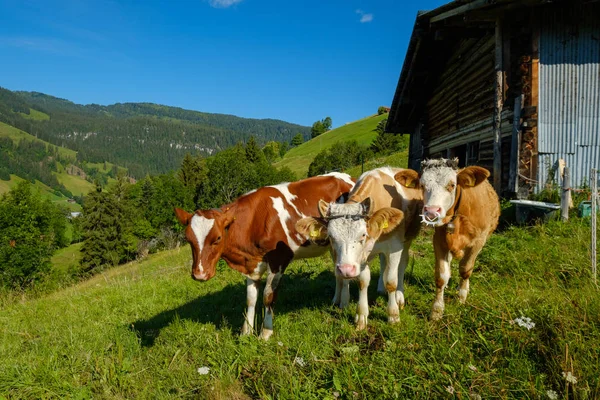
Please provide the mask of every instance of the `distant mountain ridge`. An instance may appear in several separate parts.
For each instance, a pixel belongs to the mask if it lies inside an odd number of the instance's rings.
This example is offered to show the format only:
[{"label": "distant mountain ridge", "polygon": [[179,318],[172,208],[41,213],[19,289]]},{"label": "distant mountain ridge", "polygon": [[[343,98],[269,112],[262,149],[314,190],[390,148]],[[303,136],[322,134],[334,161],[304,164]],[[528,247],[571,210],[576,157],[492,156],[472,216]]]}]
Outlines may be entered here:
[{"label": "distant mountain ridge", "polygon": [[214,114],[149,103],[119,103],[106,106],[95,104],[83,105],[38,92],[13,92],[0,87],[0,121],[18,128],[50,143],[77,151],[78,159],[90,162],[111,162],[128,168],[130,175],[140,178],[147,174],[163,173],[178,168],[186,153],[209,155],[243,141],[254,135],[259,143],[271,141],[288,141],[299,132],[306,138],[310,136],[310,128],[274,119],[249,119],[226,114]]}]

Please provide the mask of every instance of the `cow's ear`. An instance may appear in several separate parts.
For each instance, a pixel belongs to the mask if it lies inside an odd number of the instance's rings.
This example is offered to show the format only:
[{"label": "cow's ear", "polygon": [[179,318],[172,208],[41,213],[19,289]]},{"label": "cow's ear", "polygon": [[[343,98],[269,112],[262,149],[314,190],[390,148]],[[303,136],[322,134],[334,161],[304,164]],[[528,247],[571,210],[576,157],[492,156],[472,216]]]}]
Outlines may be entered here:
[{"label": "cow's ear", "polygon": [[175,214],[177,218],[182,225],[187,226],[193,214],[187,212],[183,210],[178,208],[174,208]]},{"label": "cow's ear", "polygon": [[319,213],[322,218],[326,218],[328,214],[329,207],[329,203],[322,199],[320,199],[318,205]]},{"label": "cow's ear", "polygon": [[403,186],[409,188],[419,188],[419,176],[418,172],[411,169],[404,169],[396,174],[394,177],[395,180]]},{"label": "cow's ear", "polygon": [[362,214],[365,215],[370,215],[371,211],[371,209],[372,201],[370,197],[368,197],[359,203],[361,205],[362,209]]},{"label": "cow's ear", "polygon": [[462,187],[473,187],[478,185],[487,179],[490,175],[489,171],[484,168],[476,166],[470,166],[465,168],[458,172],[457,177],[457,183]]},{"label": "cow's ear", "polygon": [[404,219],[404,214],[401,210],[390,207],[389,207],[378,210],[368,221],[368,233],[371,238],[377,239],[380,235],[389,233],[397,227]]},{"label": "cow's ear", "polygon": [[311,217],[306,217],[301,219],[296,222],[296,230],[302,235],[309,238],[309,240],[314,242],[319,240],[323,240],[327,238],[327,226],[323,222],[318,219]]}]

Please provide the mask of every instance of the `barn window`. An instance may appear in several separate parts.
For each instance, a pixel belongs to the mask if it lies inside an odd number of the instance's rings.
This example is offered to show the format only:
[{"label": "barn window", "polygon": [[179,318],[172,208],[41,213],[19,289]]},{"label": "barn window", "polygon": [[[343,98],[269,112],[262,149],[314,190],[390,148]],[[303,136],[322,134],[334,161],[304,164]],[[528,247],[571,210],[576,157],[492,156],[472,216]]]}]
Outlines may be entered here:
[{"label": "barn window", "polygon": [[467,160],[466,165],[473,165],[477,164],[479,157],[479,142],[472,142],[467,144]]}]

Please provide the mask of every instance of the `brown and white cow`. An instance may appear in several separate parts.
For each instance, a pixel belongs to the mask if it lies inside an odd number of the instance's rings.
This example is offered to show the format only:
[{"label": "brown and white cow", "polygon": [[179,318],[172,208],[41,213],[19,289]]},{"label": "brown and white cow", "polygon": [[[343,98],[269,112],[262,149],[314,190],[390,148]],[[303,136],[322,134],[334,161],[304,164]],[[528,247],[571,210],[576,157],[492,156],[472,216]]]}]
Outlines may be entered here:
[{"label": "brown and white cow", "polygon": [[[335,271],[338,282],[342,279],[359,278],[359,300],[356,318],[357,330],[366,328],[369,311],[368,306],[367,291],[370,280],[369,262],[375,255],[380,254],[381,265],[380,286],[384,286],[388,296],[388,321],[392,323],[399,321],[399,306],[404,307],[404,274],[408,261],[408,251],[411,243],[420,230],[419,214],[422,203],[420,190],[403,187],[394,180],[394,176],[403,169],[384,167],[364,173],[358,180],[345,204],[330,203],[326,200],[321,202],[319,209],[321,218],[304,218],[295,225],[299,232],[310,237],[322,238],[329,235],[335,259]],[[348,296],[344,291],[338,300],[342,308],[348,304]]]},{"label": "brown and white cow", "polygon": [[231,268],[240,272],[247,277],[247,312],[242,334],[251,334],[254,330],[255,308],[261,276],[268,271],[263,297],[265,309],[261,338],[268,339],[273,331],[273,305],[281,277],[289,263],[294,259],[319,256],[329,249],[327,240],[319,242],[311,241],[296,232],[295,227],[296,222],[307,215],[313,215],[318,212],[318,201],[324,198],[328,201],[336,201],[349,192],[354,183],[348,174],[333,173],[301,180],[296,182],[264,187],[244,195],[232,203],[213,210],[197,210],[194,214],[176,208],[175,213],[180,222],[186,226],[186,237],[191,246],[193,255],[192,276],[195,280],[206,281],[215,275],[217,263],[222,257]]},{"label": "brown and white cow", "polygon": [[469,289],[469,281],[476,258],[491,234],[497,228],[500,212],[498,196],[488,181],[489,173],[486,169],[474,165],[458,170],[458,160],[436,159],[422,162],[422,173],[420,177],[416,171],[410,170],[401,171],[395,175],[395,179],[406,187],[422,188],[424,196],[424,205],[422,215],[422,222],[435,227],[433,241],[435,260],[436,297],[432,308],[431,319],[436,320],[442,317],[444,309],[444,290],[451,276],[450,265],[453,257],[459,259],[459,271],[461,278],[459,290],[459,302],[465,303]]}]

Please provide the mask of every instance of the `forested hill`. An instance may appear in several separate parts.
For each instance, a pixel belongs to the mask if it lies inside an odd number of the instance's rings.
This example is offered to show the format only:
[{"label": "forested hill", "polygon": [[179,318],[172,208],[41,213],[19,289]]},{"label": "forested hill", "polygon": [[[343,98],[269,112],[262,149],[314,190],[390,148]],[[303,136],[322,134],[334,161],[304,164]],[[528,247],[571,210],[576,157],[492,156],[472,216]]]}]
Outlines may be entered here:
[{"label": "forested hill", "polygon": [[178,168],[185,153],[209,155],[254,136],[260,144],[270,141],[289,141],[300,132],[306,138],[310,136],[310,128],[277,120],[240,118],[232,115],[205,113],[149,103],[129,103],[104,106],[95,104],[82,105],[37,92],[13,92],[0,87],[0,121],[16,127],[50,143],[77,151],[78,159],[90,162],[111,162],[128,168],[130,175],[138,178],[150,174],[162,173]]}]

